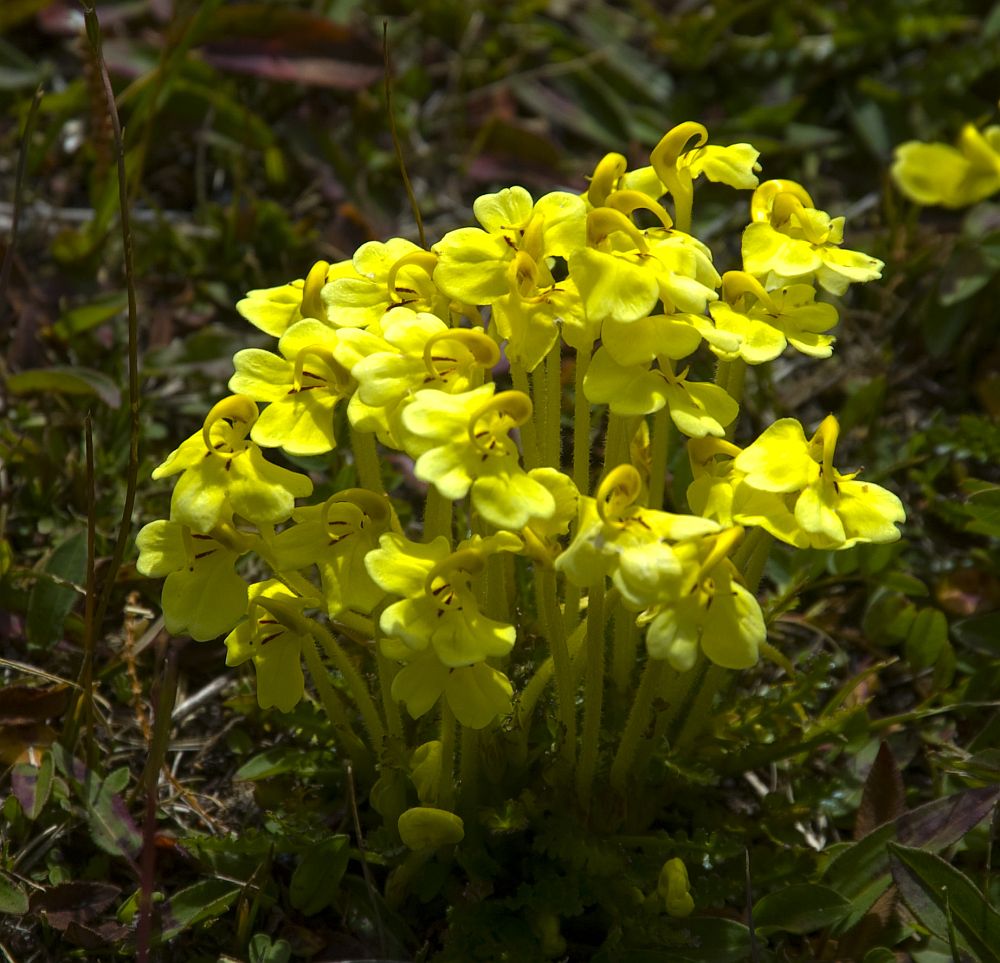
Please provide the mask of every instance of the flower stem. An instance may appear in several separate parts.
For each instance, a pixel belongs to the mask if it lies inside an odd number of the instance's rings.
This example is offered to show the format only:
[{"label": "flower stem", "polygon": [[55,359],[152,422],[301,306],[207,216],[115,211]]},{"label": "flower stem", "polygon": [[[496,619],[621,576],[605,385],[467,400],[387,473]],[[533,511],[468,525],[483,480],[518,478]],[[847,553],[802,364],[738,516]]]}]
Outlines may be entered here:
[{"label": "flower stem", "polygon": [[562,453],[561,424],[562,363],[561,356],[562,341],[558,338],[545,359],[545,410],[544,415],[545,449],[542,453],[544,464],[560,470]]},{"label": "flower stem", "polygon": [[434,485],[430,485],[427,490],[425,504],[423,524],[424,532],[424,540],[427,544],[439,536],[444,536],[451,544],[452,528],[452,501],[440,494]]},{"label": "flower stem", "polygon": [[591,359],[591,346],[576,352],[574,391],[573,452],[573,479],[580,494],[588,494],[590,485],[591,443],[591,408],[584,391],[584,381]]},{"label": "flower stem", "polygon": [[615,688],[621,695],[627,691],[636,657],[638,633],[635,623],[635,616],[619,604],[614,611],[614,628],[611,675]]},{"label": "flower stem", "polygon": [[320,658],[315,641],[310,635],[303,638],[302,651],[307,666],[326,714],[343,743],[352,761],[358,763],[368,757],[368,750],[354,731],[341,699],[329,681],[328,673]]},{"label": "flower stem", "polygon": [[535,570],[536,599],[552,657],[555,677],[557,705],[557,716],[562,728],[561,753],[571,767],[575,759],[576,737],[576,718],[575,691],[572,680],[572,671],[562,615],[556,596],[556,578],[554,570],[537,566]]},{"label": "flower stem", "polygon": [[462,809],[466,811],[475,811],[477,807],[478,795],[479,754],[480,751],[478,731],[462,725],[460,740],[460,780]]},{"label": "flower stem", "polygon": [[649,507],[659,510],[663,507],[673,425],[668,408],[664,407],[653,415],[651,450],[650,456]]},{"label": "flower stem", "polygon": [[634,416],[615,415],[609,411],[607,428],[605,440],[605,455],[603,471],[605,475],[612,469],[619,465],[631,462],[629,447],[636,421]]},{"label": "flower stem", "polygon": [[527,371],[521,364],[511,361],[510,366],[512,382],[515,389],[523,393],[532,399],[534,409],[533,416],[520,426],[521,443],[524,466],[529,471],[540,466],[540,456],[538,436],[536,426],[543,424],[544,415],[539,409],[540,399],[532,392]]},{"label": "flower stem", "polygon": [[759,586],[774,539],[768,532],[761,528],[754,528],[746,538],[732,558],[733,563],[742,573],[746,586],[750,592],[755,592]]},{"label": "flower stem", "polygon": [[709,664],[700,681],[675,744],[678,749],[686,748],[704,731],[711,719],[711,712],[716,695],[732,675],[732,671],[714,664]]},{"label": "flower stem", "polygon": [[588,605],[586,639],[587,661],[584,696],[584,715],[581,747],[576,777],[576,785],[579,803],[584,810],[588,810],[599,753],[599,741],[602,711],[605,664],[605,585],[603,578],[591,586],[588,592]]},{"label": "flower stem", "polygon": [[381,469],[376,449],[374,433],[357,431],[352,426],[350,430],[351,447],[354,454],[354,459],[360,485],[370,491],[381,494],[385,491],[381,476]]},{"label": "flower stem", "polygon": [[373,635],[380,694],[389,736],[402,742],[404,736],[399,704],[392,696],[392,684],[398,671],[397,665],[383,655],[381,649],[382,632],[380,626],[381,611],[387,603],[383,602],[373,613],[374,630]]},{"label": "flower stem", "polygon": [[367,686],[354,664],[328,630],[315,620],[306,617],[307,631],[317,639],[346,682],[359,711],[373,747],[377,753],[381,752],[385,735],[383,724]]},{"label": "flower stem", "polygon": [[632,769],[640,739],[648,723],[654,696],[663,676],[666,665],[666,660],[647,658],[636,695],[611,770],[610,778],[612,787],[619,792],[624,792],[627,780]]},{"label": "flower stem", "polygon": [[442,809],[449,810],[453,807],[454,789],[454,765],[456,730],[456,720],[453,712],[446,699],[442,694],[441,701],[440,735],[441,749],[441,764],[438,787],[437,804]]}]

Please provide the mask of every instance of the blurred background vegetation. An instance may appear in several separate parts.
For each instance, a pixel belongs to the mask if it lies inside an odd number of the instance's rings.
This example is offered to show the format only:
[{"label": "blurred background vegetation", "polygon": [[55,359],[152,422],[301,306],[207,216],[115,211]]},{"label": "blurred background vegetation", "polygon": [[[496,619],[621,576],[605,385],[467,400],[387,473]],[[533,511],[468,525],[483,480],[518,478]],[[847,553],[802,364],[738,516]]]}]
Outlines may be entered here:
[{"label": "blurred background vegetation", "polygon": [[[1000,778],[994,701],[1000,691],[1000,321],[1000,204],[984,202],[967,211],[918,210],[896,191],[887,176],[894,146],[909,139],[953,141],[964,122],[996,123],[1000,80],[1000,5],[982,0],[603,2],[599,0],[430,0],[426,2],[126,0],[98,5],[104,53],[124,127],[140,327],[142,441],[134,530],[168,512],[168,491],[148,474],[225,392],[235,350],[265,343],[233,310],[245,291],[303,277],[315,259],[343,260],[363,241],[418,234],[395,154],[386,102],[383,31],[389,36],[393,119],[430,242],[470,219],[475,196],[516,182],[536,194],[558,187],[579,191],[602,153],[619,150],[639,165],[665,130],[687,119],[705,123],[715,144],[749,141],[762,151],[763,176],[799,179],[823,210],[848,216],[846,245],[884,259],[884,279],[854,294],[844,309],[833,361],[782,360],[764,377],[740,427],[747,437],[775,417],[793,413],[810,428],[832,410],[844,426],[841,460],[899,492],[910,514],[904,543],[884,548],[776,557],[769,572],[773,642],[809,669],[792,690],[773,668],[748,683],[744,716],[732,719],[723,749],[751,743],[752,727],[798,699],[810,712],[853,679],[862,720],[819,760],[799,760],[792,802],[771,804],[767,833],[787,846],[803,846],[795,821],[819,811],[827,843],[846,830],[879,741],[889,733],[912,803],[941,794],[956,782]],[[5,0],[0,6],[0,247],[6,267],[0,292],[0,765],[11,766],[55,740],[82,659],[88,498],[83,419],[93,419],[97,579],[103,579],[119,523],[128,458],[126,302],[114,140],[101,78],[77,4],[50,0]],[[176,936],[238,902],[237,922],[192,937],[190,960],[244,952],[253,933],[280,934],[299,955],[372,945],[365,892],[330,891],[342,925],[322,929],[285,889],[331,809],[345,820],[342,780],[320,756],[302,758],[319,725],[304,706],[290,722],[256,710],[250,688],[225,670],[222,646],[168,644],[156,627],[158,588],[126,565],[118,575],[107,620],[96,628],[100,770],[141,769],[151,680],[178,666],[179,701],[224,676],[227,708],[208,702],[179,721],[171,746],[175,791],[160,807],[174,835],[271,821],[240,852],[163,846],[179,881],[245,879],[265,866],[275,881],[263,905],[240,887],[199,892],[217,911],[182,915]],[[101,843],[65,772],[50,801],[7,797],[0,868],[33,882],[33,901],[71,880],[111,881],[130,892],[121,846]],[[104,953],[126,944],[125,916],[87,890],[93,914],[73,931],[44,900],[22,916],[0,916],[9,959],[63,959],[71,944]],[[695,231],[713,247],[720,270],[736,267],[746,199],[708,186],[697,195]],[[270,769],[245,765],[267,739],[299,746]],[[739,907],[741,879],[701,887]],[[240,764],[254,788],[253,800],[231,786]],[[908,712],[908,723],[890,730],[866,722]],[[43,93],[28,141],[21,140],[38,87]],[[988,865],[989,840],[980,840],[970,866]],[[785,612],[783,596],[805,584],[799,607]],[[866,671],[894,659],[868,690]]]}]

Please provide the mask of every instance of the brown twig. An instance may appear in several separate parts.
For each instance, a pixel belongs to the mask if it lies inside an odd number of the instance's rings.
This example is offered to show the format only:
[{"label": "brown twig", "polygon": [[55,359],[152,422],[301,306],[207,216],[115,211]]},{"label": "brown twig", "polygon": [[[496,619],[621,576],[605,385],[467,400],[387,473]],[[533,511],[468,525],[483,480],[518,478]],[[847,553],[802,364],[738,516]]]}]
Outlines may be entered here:
[{"label": "brown twig", "polygon": [[395,121],[392,97],[391,68],[389,40],[388,35],[388,21],[383,21],[384,86],[386,101],[386,108],[391,135],[403,182],[411,208],[413,212],[419,234],[420,246],[426,248],[426,237],[422,217],[407,169]]},{"label": "brown twig", "polygon": [[138,369],[138,326],[134,274],[133,244],[129,216],[127,180],[126,176],[123,133],[106,63],[103,55],[100,26],[94,7],[89,2],[83,2],[86,29],[103,85],[114,136],[123,245],[124,266],[128,303],[128,356],[129,378],[129,457],[126,475],[126,492],[116,540],[106,577],[94,613],[95,632],[99,630],[107,610],[117,574],[124,558],[129,536],[136,493],[139,461],[138,453],[140,433],[140,393]]},{"label": "brown twig", "polygon": [[11,218],[11,233],[0,270],[0,320],[5,315],[7,306],[5,295],[13,260],[18,230],[19,219],[22,206],[22,194],[26,162],[30,140],[38,110],[43,94],[43,85],[39,84],[36,90],[28,112],[22,134],[16,171],[13,206]]}]

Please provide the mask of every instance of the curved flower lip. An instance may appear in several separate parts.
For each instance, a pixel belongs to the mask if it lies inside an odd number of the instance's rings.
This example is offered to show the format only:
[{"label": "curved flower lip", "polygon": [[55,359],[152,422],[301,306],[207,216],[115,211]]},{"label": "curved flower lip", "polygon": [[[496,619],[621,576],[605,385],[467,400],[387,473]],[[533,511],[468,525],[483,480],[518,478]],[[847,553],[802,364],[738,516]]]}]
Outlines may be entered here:
[{"label": "curved flower lip", "polygon": [[[474,549],[459,549],[432,567],[427,575],[424,585],[424,591],[430,596],[436,598],[443,585],[449,582],[448,576],[453,573],[459,573],[469,575],[477,575],[484,570],[486,563],[483,553]],[[441,585],[436,584],[440,579]]]},{"label": "curved flower lip", "polygon": [[429,337],[423,351],[423,360],[429,374],[435,379],[442,378],[442,373],[436,365],[443,361],[458,364],[458,359],[434,353],[436,349],[442,342],[449,341],[460,344],[469,351],[478,366],[487,369],[492,369],[500,360],[500,350],[495,341],[484,333],[473,328],[450,328]]},{"label": "curved flower lip", "polygon": [[783,179],[772,179],[759,184],[751,198],[751,222],[759,222],[772,223],[772,209],[778,196],[784,194],[798,199],[804,208],[815,208],[812,197],[801,185],[794,181]]},{"label": "curved flower lip", "polygon": [[641,495],[642,487],[642,479],[637,469],[630,464],[622,464],[611,470],[599,486],[596,495],[596,508],[601,521],[608,523],[618,521],[622,513],[634,504]]},{"label": "curved flower lip", "polygon": [[508,428],[521,426],[531,418],[533,410],[531,399],[522,392],[515,390],[501,392],[489,399],[470,415],[468,425],[468,437],[473,446],[485,454],[492,452],[496,446],[496,426],[485,427],[481,424],[488,415],[496,414],[501,423],[510,422]]},{"label": "curved flower lip", "polygon": [[[204,421],[201,434],[208,451],[221,457],[229,459],[247,449],[250,431],[260,415],[256,402],[248,396],[239,394],[222,399],[209,411]],[[244,444],[237,448],[239,441],[227,436],[242,431]],[[231,431],[217,431],[221,423],[226,424]],[[245,430],[236,426],[245,426]]]}]

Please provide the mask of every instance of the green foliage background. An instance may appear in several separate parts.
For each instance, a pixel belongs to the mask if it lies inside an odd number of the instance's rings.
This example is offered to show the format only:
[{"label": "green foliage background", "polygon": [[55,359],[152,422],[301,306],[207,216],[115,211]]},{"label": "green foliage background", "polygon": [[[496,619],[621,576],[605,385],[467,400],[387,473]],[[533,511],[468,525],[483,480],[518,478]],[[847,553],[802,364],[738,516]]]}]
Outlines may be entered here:
[{"label": "green foliage background", "polygon": [[[740,918],[747,848],[756,897],[819,878],[817,848],[850,839],[866,776],[884,796],[902,771],[897,802],[883,819],[958,791],[1000,783],[1000,571],[1000,356],[996,307],[1000,286],[1000,203],[985,202],[966,212],[918,211],[894,190],[887,173],[894,145],[910,139],[951,141],[964,122],[996,123],[1000,76],[1000,4],[954,0],[677,3],[519,0],[515,2],[260,2],[142,0],[100,6],[105,52],[124,125],[142,355],[141,489],[132,528],[167,513],[167,493],[147,476],[225,390],[233,351],[261,342],[232,309],[246,290],[303,276],[315,259],[343,260],[364,240],[417,233],[393,147],[383,85],[382,26],[390,38],[393,117],[429,239],[467,220],[474,197],[502,186],[584,188],[583,174],[609,149],[640,161],[667,128],[688,118],[706,123],[716,144],[748,140],[761,150],[765,176],[800,179],[826,211],[848,215],[849,245],[886,260],[885,275],[849,303],[830,364],[784,361],[751,394],[742,432],[790,412],[812,426],[832,410],[844,425],[843,455],[903,496],[910,518],[902,544],[774,558],[769,571],[771,640],[798,668],[795,678],[768,664],[751,676],[688,774],[706,789],[678,807],[677,832],[639,847],[638,862],[683,856],[700,910]],[[442,933],[420,923],[454,904],[452,959],[531,959],[539,950],[539,913],[577,919],[570,946],[587,947],[592,890],[633,867],[595,845],[574,855],[557,817],[533,800],[504,801],[494,815],[507,870],[534,859],[528,888],[481,905],[436,863],[423,877],[420,906],[389,911],[362,875],[349,780],[321,746],[322,721],[308,704],[288,718],[257,710],[248,678],[224,670],[222,647],[168,642],[156,625],[158,589],[126,566],[117,576],[106,624],[95,627],[98,702],[88,755],[63,750],[57,737],[80,728],[68,709],[86,635],[87,519],[92,490],[99,583],[119,524],[128,458],[125,300],[114,144],[99,73],[74,4],[9,0],[0,9],[0,229],[9,272],[0,295],[0,537],[0,758],[5,769],[0,844],[0,943],[11,959],[63,959],[134,952],[136,866],[149,702],[178,684],[177,702],[204,689],[208,697],[162,733],[174,780],[159,801],[161,930],[185,960],[314,958],[437,951]],[[842,943],[859,958],[894,944],[925,963],[950,958],[947,928],[901,883],[920,924]],[[841,959],[823,913],[795,923],[771,905],[776,927],[757,950],[775,959]],[[945,854],[995,903],[1000,889],[990,871],[993,836],[983,824]],[[712,245],[737,236],[747,212],[710,187],[699,194],[697,233]],[[622,960],[672,960],[671,934],[657,917],[620,935]],[[28,143],[21,195],[14,183],[22,133],[37,85],[45,89]],[[941,871],[900,850],[910,880]],[[376,834],[366,838],[372,862],[395,860]],[[93,419],[94,470],[86,471],[84,417]],[[883,739],[895,762],[868,776]],[[314,847],[324,839],[323,864],[341,872],[318,874]],[[464,867],[473,879],[490,880],[493,866]],[[83,908],[71,922],[59,915],[65,901]],[[958,925],[957,952],[977,953]]]}]

